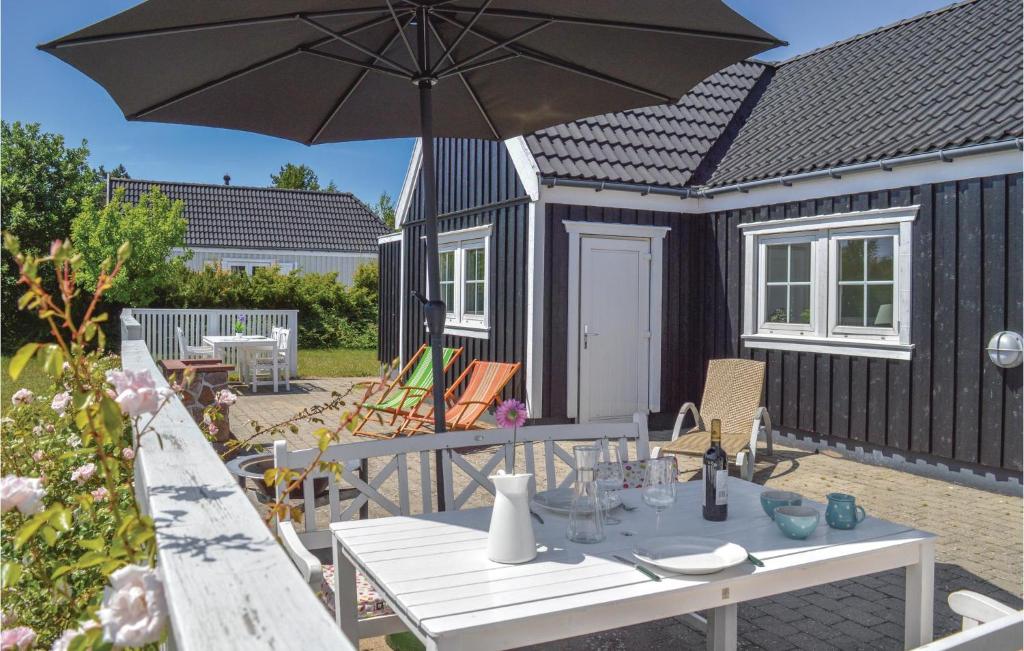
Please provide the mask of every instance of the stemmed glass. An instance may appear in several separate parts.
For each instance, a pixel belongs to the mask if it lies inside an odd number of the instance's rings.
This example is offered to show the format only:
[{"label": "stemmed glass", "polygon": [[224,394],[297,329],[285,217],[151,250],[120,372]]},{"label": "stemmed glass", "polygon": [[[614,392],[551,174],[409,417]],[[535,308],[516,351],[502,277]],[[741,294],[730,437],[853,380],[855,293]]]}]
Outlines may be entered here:
[{"label": "stemmed glass", "polygon": [[661,513],[675,503],[676,493],[674,466],[671,459],[666,458],[648,459],[643,490],[643,501],[656,511],[656,535],[660,529]]},{"label": "stemmed glass", "polygon": [[604,461],[599,468],[597,480],[600,493],[600,503],[604,512],[604,523],[610,525],[622,524],[620,520],[612,515],[612,493],[622,487],[624,480],[624,470],[618,446],[613,444],[605,446]]}]

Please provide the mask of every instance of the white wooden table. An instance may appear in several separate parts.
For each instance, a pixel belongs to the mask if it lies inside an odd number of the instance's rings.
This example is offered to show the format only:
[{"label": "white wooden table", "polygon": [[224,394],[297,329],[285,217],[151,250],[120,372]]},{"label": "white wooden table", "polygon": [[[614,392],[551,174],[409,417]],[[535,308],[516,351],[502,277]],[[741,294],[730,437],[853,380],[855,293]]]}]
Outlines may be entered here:
[{"label": "white wooden table", "polygon": [[246,360],[250,352],[258,350],[273,350],[277,342],[272,338],[263,336],[247,335],[240,337],[233,335],[209,335],[202,338],[203,344],[213,348],[213,357],[224,359],[223,353],[227,349],[233,348],[237,350],[236,362],[241,380],[245,384],[246,376]]},{"label": "white wooden table", "polygon": [[730,477],[729,519],[720,523],[706,522],[700,515],[701,482],[680,483],[676,506],[663,514],[660,534],[711,536],[738,543],[765,563],[762,569],[747,563],[712,575],[686,576],[655,570],[664,580],[657,582],[611,557],[613,553],[628,557],[636,541],[654,534],[654,512],[643,504],[639,488],[620,492],[625,503],[639,509],[617,513],[623,524],[606,527],[607,540],[595,545],[576,545],[565,538],[567,518],[540,510],[546,524],[533,523],[541,553],[534,561],[520,565],[500,565],[485,557],[490,508],[343,522],[331,524],[336,570],[336,614],[345,636],[358,645],[354,571],[358,569],[374,582],[404,624],[430,649],[482,650],[511,648],[606,630],[698,611],[708,611],[707,637],[709,649],[736,649],[737,605],[746,601],[877,572],[906,567],[905,645],[908,649],[933,640],[934,535],[870,517],[851,531],[831,530],[824,521],[824,504],[809,502],[823,513],[820,525],[806,541],[787,540],[759,506],[760,486]]}]

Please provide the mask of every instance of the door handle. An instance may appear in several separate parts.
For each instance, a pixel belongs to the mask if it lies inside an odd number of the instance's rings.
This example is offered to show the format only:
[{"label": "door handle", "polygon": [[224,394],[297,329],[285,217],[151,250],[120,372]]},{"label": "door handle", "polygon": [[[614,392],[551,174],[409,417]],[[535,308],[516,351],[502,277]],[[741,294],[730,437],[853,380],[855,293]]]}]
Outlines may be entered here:
[{"label": "door handle", "polygon": [[584,349],[588,349],[589,339],[591,337],[599,336],[599,333],[589,331],[589,325],[584,325]]}]

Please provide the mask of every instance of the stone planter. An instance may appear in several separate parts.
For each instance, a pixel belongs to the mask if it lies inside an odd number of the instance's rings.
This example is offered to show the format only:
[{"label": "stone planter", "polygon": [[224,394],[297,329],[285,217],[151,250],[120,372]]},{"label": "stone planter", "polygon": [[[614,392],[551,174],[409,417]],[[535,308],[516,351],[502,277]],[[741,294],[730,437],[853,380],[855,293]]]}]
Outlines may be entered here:
[{"label": "stone planter", "polygon": [[[215,403],[217,394],[223,389],[228,389],[228,374],[235,369],[232,365],[223,364],[220,359],[205,359],[177,360],[160,360],[159,364],[168,382],[181,384],[185,369],[192,369],[193,373],[192,379],[187,385],[183,385],[182,401],[197,424],[203,424],[203,411]],[[219,442],[227,441],[231,436],[229,421],[229,406],[220,406],[221,418],[215,423],[218,430],[214,438]]]}]

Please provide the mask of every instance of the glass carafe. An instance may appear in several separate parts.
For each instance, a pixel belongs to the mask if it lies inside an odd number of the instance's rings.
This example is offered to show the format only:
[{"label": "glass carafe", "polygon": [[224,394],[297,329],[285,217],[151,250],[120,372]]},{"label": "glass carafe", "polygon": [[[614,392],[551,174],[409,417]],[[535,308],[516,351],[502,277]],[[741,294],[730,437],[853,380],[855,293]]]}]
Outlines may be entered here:
[{"label": "glass carafe", "polygon": [[600,454],[600,447],[595,445],[580,445],[573,448],[576,471],[576,478],[567,535],[570,541],[581,543],[596,543],[604,540],[603,515],[600,503],[596,469]]}]

